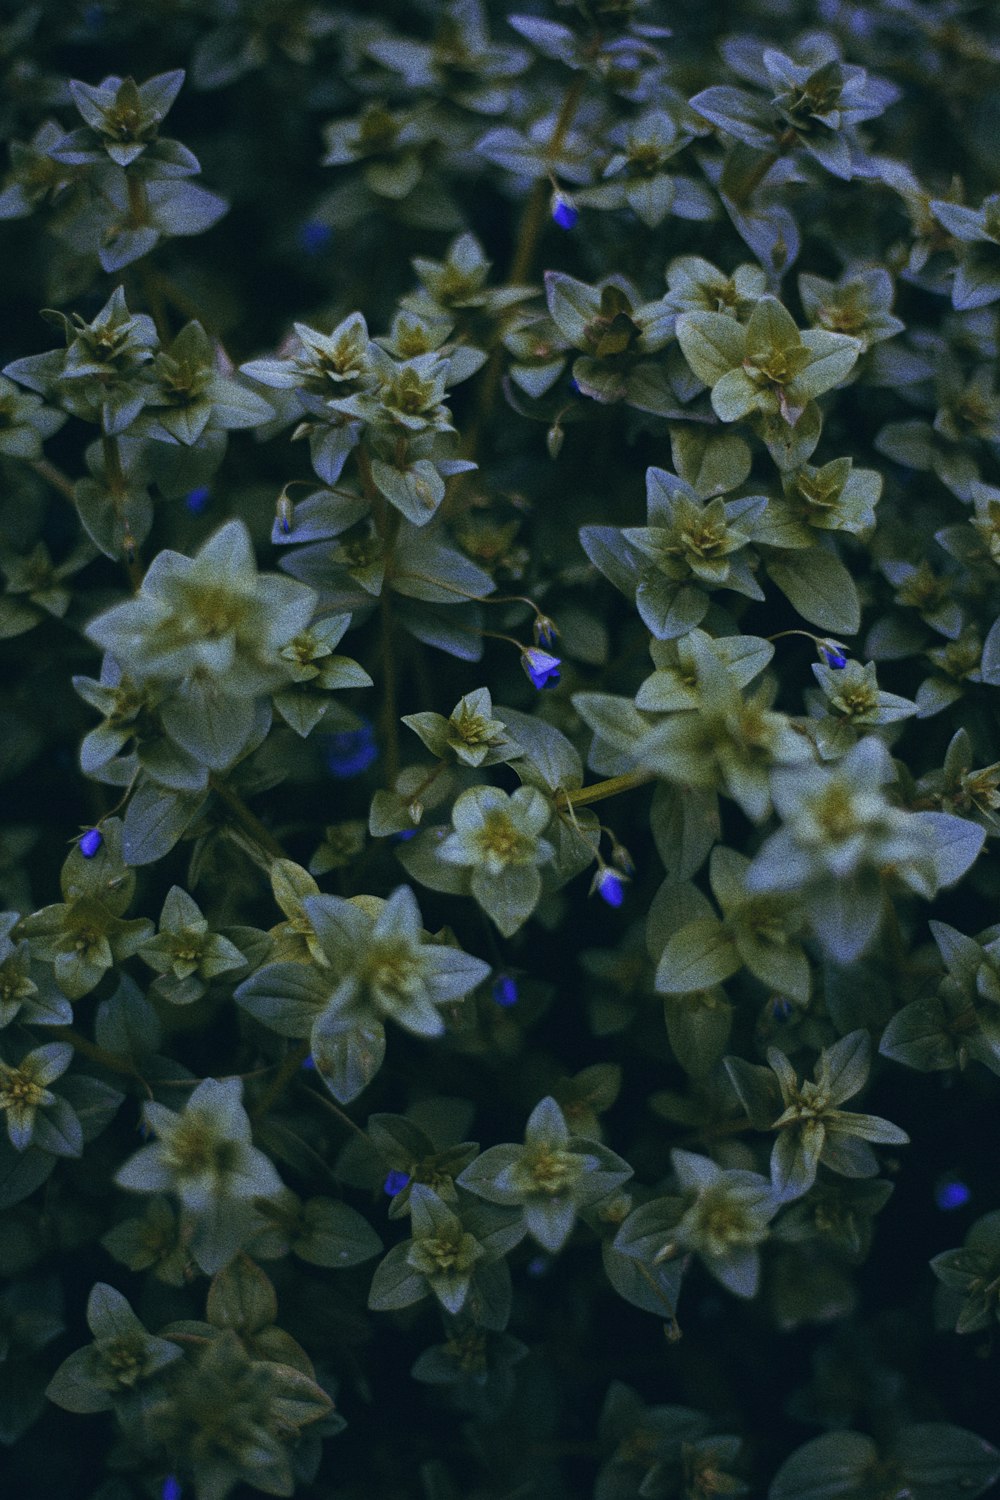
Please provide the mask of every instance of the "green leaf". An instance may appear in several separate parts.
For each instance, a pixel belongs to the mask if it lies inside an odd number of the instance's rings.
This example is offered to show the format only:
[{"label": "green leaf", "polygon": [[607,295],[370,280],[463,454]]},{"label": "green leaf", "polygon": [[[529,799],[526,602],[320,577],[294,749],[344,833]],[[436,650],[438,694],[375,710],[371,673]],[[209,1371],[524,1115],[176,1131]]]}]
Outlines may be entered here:
[{"label": "green leaf", "polygon": [[292,1251],[299,1258],[312,1264],[335,1269],[345,1269],[369,1259],[382,1251],[382,1241],[363,1215],[348,1205],[328,1198],[312,1198],[303,1207],[300,1224],[292,1240]]},{"label": "green leaf", "polygon": [[385,1031],[381,1023],[373,1021],[346,1028],[331,1010],[326,1010],[312,1027],[312,1053],[317,1071],[332,1094],[342,1104],[350,1102],[371,1082],[381,1067],[385,1052]]},{"label": "green leaf", "polygon": [[676,335],[684,356],[695,375],[707,385],[713,386],[729,372],[742,366],[746,343],[745,329],[735,319],[723,314],[707,312],[690,312],[677,319]]},{"label": "green leaf", "polygon": [[979,1436],[963,1428],[943,1422],[927,1422],[904,1427],[893,1443],[892,1452],[914,1494],[914,1500],[951,1500],[958,1494],[971,1500],[991,1487],[1000,1476],[1000,1452]]},{"label": "green leaf", "polygon": [[247,1255],[241,1254],[214,1276],[209,1288],[206,1306],[207,1319],[217,1328],[231,1328],[242,1335],[251,1335],[274,1323],[277,1318],[278,1306],[274,1288],[266,1274]]},{"label": "green leaf", "polygon": [[657,969],[654,985],[660,994],[683,994],[710,988],[730,977],[743,965],[732,939],[721,922],[715,916],[687,925],[667,941]]},{"label": "green leaf", "polygon": [[129,801],[124,817],[123,849],[126,860],[132,865],[149,864],[161,858],[171,850],[197,816],[206,801],[206,793],[172,791],[147,779],[141,779]]},{"label": "green leaf", "polygon": [[860,629],[860,602],[854,581],[844,565],[834,554],[818,547],[768,556],[766,563],[768,575],[789,600],[802,618],[822,629],[842,635],[853,635]]},{"label": "green leaf", "polygon": [[769,1489],[768,1500],[870,1500],[871,1490],[868,1480],[878,1461],[878,1453],[872,1438],[852,1432],[836,1432],[822,1435],[799,1448],[784,1462]]},{"label": "green leaf", "polygon": [[430,1290],[426,1278],[411,1268],[406,1258],[413,1241],[407,1240],[393,1247],[375,1270],[368,1298],[368,1308],[374,1311],[395,1310],[409,1306],[427,1296]]}]

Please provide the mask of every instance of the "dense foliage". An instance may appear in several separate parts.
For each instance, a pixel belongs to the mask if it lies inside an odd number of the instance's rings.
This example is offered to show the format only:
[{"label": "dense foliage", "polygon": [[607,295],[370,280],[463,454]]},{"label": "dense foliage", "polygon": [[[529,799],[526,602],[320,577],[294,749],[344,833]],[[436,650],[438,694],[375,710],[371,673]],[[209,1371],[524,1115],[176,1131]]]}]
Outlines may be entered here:
[{"label": "dense foliage", "polygon": [[329,0],[39,0],[8,9],[0,31],[4,309],[0,387],[0,1274],[0,1428],[11,1492],[30,1500],[242,1500],[255,1491],[312,1500],[694,1500],[745,1493],[783,1500],[973,1500],[1000,1479],[995,1371],[1000,1300],[1000,1192],[992,1151],[1000,1089],[1000,474],[999,18],[980,0],[707,0],[695,7],[658,0],[385,0],[351,9]]}]

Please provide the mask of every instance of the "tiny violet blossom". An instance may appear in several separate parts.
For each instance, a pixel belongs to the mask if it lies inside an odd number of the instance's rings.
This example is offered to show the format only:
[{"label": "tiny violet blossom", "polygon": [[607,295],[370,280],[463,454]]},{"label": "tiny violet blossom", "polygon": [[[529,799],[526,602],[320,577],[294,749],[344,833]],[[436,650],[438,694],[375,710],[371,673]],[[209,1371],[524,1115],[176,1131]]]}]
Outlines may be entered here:
[{"label": "tiny violet blossom", "polygon": [[391,1170],[384,1179],[383,1190],[387,1196],[392,1197],[403,1191],[410,1181],[409,1173],[399,1170]]},{"label": "tiny violet blossom", "polygon": [[547,649],[554,645],[559,633],[554,621],[546,615],[538,614],[535,619],[532,626],[535,645]]},{"label": "tiny violet blossom", "polygon": [[101,831],[96,827],[85,832],[79,841],[79,848],[82,855],[89,859],[94,857],[100,848],[103,841]]},{"label": "tiny violet blossom", "polygon": [[491,992],[494,1002],[503,1007],[510,1007],[517,1003],[519,996],[518,983],[508,974],[501,974],[493,983]]},{"label": "tiny violet blossom", "polygon": [[207,507],[211,499],[211,490],[206,486],[200,486],[190,491],[185,498],[186,508],[193,514],[201,514]]},{"label": "tiny violet blossom", "polygon": [[934,1199],[936,1207],[943,1211],[954,1211],[967,1205],[971,1198],[971,1192],[967,1185],[957,1178],[946,1178],[939,1182],[935,1190]]},{"label": "tiny violet blossom", "polygon": [[336,732],[321,737],[321,742],[325,766],[330,775],[339,780],[351,779],[368,769],[379,754],[373,726],[366,721],[356,730]]},{"label": "tiny violet blossom", "polygon": [[521,664],[532,685],[539,690],[553,686],[559,681],[561,660],[538,647],[524,647],[521,654]]},{"label": "tiny violet blossom", "polygon": [[847,664],[847,657],[830,642],[822,642],[819,647],[819,652],[826,665],[833,669],[838,670],[845,668]]},{"label": "tiny violet blossom", "polygon": [[182,1488],[176,1475],[170,1474],[164,1478],[161,1494],[161,1500],[181,1500]]},{"label": "tiny violet blossom", "polygon": [[579,211],[571,197],[560,189],[556,189],[553,193],[551,201],[551,214],[554,222],[563,230],[570,231],[576,226],[579,218]]},{"label": "tiny violet blossom", "polygon": [[623,881],[626,877],[607,866],[602,866],[595,872],[590,889],[590,894],[597,893],[610,907],[619,908],[624,902],[624,886]]}]

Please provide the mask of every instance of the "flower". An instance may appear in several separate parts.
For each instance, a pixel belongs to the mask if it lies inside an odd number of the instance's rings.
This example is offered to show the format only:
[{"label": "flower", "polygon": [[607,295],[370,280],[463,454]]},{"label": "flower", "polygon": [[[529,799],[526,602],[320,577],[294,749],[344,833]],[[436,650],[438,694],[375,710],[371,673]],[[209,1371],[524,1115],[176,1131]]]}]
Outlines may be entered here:
[{"label": "flower", "polygon": [[556,684],[560,678],[560,659],[537,647],[524,647],[521,656],[521,664],[533,686],[540,690]]},{"label": "flower", "polygon": [[601,866],[595,873],[590,890],[590,894],[597,893],[610,907],[617,908],[623,904],[624,898],[623,876],[607,866]]},{"label": "flower", "polygon": [[170,1474],[164,1478],[161,1494],[161,1500],[181,1500],[182,1489],[179,1481],[176,1475]]},{"label": "flower", "polygon": [[557,189],[553,193],[551,203],[551,212],[553,220],[563,230],[570,231],[575,227],[579,217],[579,211],[571,198],[561,190]]},{"label": "flower", "polygon": [[373,725],[365,720],[358,729],[333,733],[322,737],[325,764],[329,773],[337,779],[349,779],[359,775],[369,767],[379,755]]},{"label": "flower", "polygon": [[383,1185],[383,1190],[388,1196],[393,1197],[404,1190],[410,1181],[410,1175],[403,1171],[394,1169],[388,1172]]},{"label": "flower", "polygon": [[185,498],[185,503],[188,510],[194,514],[200,514],[205,510],[211,500],[211,490],[206,486],[200,486],[189,492]]},{"label": "flower", "polygon": [[536,646],[548,648],[554,645],[559,633],[555,623],[547,615],[538,614],[533,623],[533,634]]},{"label": "flower", "polygon": [[935,1203],[938,1208],[944,1211],[952,1211],[963,1207],[970,1201],[971,1193],[967,1185],[963,1182],[955,1178],[944,1178],[937,1186],[935,1190]]},{"label": "flower", "polygon": [[820,647],[820,653],[827,665],[831,668],[839,670],[845,668],[847,664],[847,658],[838,651],[829,646],[824,645]]},{"label": "flower", "polygon": [[100,830],[95,827],[84,833],[79,842],[79,848],[82,855],[89,859],[94,857],[102,845],[103,839]]},{"label": "flower", "polygon": [[517,1003],[519,996],[518,983],[508,974],[500,974],[492,985],[492,999],[500,1006],[509,1007]]}]

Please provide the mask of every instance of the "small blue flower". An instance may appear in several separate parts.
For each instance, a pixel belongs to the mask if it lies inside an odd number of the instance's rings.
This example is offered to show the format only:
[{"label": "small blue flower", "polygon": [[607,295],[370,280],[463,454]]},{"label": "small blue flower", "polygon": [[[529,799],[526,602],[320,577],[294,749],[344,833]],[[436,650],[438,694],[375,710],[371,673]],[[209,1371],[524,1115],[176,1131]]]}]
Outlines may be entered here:
[{"label": "small blue flower", "polygon": [[383,1186],[383,1190],[388,1196],[393,1197],[404,1190],[410,1181],[409,1173],[393,1169],[386,1176]]},{"label": "small blue flower", "polygon": [[310,1052],[303,1060],[300,1066],[302,1070],[311,1071],[316,1069],[316,1064],[313,1056]]},{"label": "small blue flower", "polygon": [[364,772],[377,758],[378,751],[373,724],[365,720],[358,729],[328,734],[321,737],[321,741],[326,768],[336,779],[350,779]]},{"label": "small blue flower", "polygon": [[179,1481],[176,1475],[170,1474],[165,1477],[162,1488],[161,1495],[161,1500],[181,1500],[182,1489]]},{"label": "small blue flower", "polygon": [[555,623],[547,615],[537,615],[533,623],[533,634],[536,645],[545,648],[554,646],[559,633]]},{"label": "small blue flower", "polygon": [[555,685],[560,679],[560,659],[537,647],[526,647],[522,649],[521,663],[532,685],[539,690]]},{"label": "small blue flower", "polygon": [[331,226],[319,220],[311,220],[304,223],[298,231],[298,243],[301,250],[308,255],[318,255],[328,249],[331,243],[333,235]]},{"label": "small blue flower", "polygon": [[562,230],[571,231],[576,225],[579,218],[579,211],[571,198],[562,191],[557,189],[553,194],[551,202],[551,212],[553,220]]},{"label": "small blue flower", "polygon": [[79,848],[82,855],[86,858],[93,858],[97,853],[103,842],[103,837],[99,829],[95,827],[87,831],[81,838],[79,842]]},{"label": "small blue flower", "polygon": [[941,1211],[952,1211],[963,1207],[970,1201],[971,1193],[967,1185],[956,1178],[946,1178],[939,1182],[935,1190],[935,1204]]},{"label": "small blue flower", "polygon": [[210,489],[206,486],[201,486],[190,491],[185,498],[186,507],[192,514],[201,514],[209,504],[211,497]]},{"label": "small blue flower", "polygon": [[545,1275],[550,1268],[551,1262],[548,1257],[541,1255],[537,1255],[528,1262],[526,1269],[528,1275],[534,1278],[538,1278]]},{"label": "small blue flower", "polygon": [[519,996],[518,984],[510,974],[501,974],[492,984],[492,997],[495,1003],[503,1007],[510,1007],[517,1003]]},{"label": "small blue flower", "polygon": [[847,658],[831,644],[822,644],[819,648],[821,655],[830,668],[839,670],[847,666]]},{"label": "small blue flower", "polygon": [[394,842],[406,842],[415,837],[418,829],[405,829],[399,831],[391,836]]},{"label": "small blue flower", "polygon": [[791,1017],[794,1008],[791,1000],[786,997],[777,996],[772,1002],[771,1009],[772,1016],[774,1020],[781,1023],[785,1022]]},{"label": "small blue flower", "polygon": [[591,894],[596,892],[610,907],[619,908],[624,902],[624,886],[622,876],[608,866],[602,866],[595,874],[591,887]]}]

